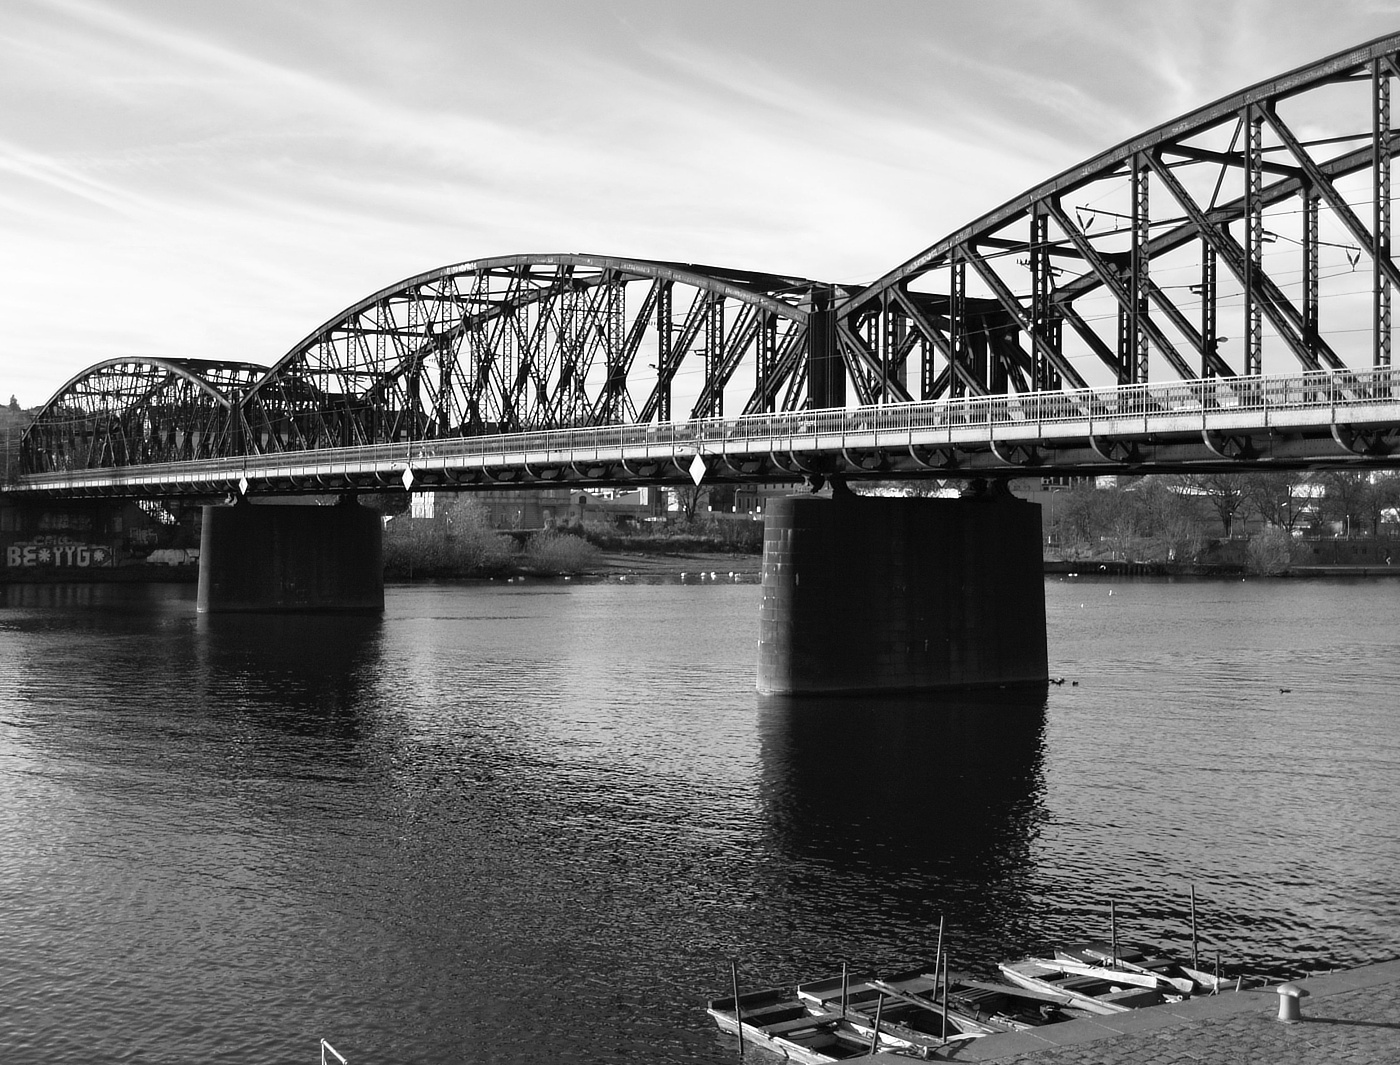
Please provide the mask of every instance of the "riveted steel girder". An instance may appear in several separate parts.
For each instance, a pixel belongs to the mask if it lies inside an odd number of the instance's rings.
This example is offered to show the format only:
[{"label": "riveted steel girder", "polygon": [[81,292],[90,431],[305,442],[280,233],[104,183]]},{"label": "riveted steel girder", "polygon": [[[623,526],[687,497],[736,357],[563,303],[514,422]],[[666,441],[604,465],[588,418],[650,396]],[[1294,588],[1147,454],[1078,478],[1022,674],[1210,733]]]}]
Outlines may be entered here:
[{"label": "riveted steel girder", "polygon": [[642,260],[564,254],[510,256],[469,262],[430,271],[373,294],[313,331],[266,373],[238,410],[253,449],[263,453],[514,431],[519,432],[670,419],[679,405],[693,417],[719,415],[730,401],[749,411],[771,410],[778,397],[801,404],[806,392],[779,377],[800,375],[803,360],[775,356],[800,345],[808,322],[803,303],[815,283],[800,278]]},{"label": "riveted steel girder", "polygon": [[[985,393],[1039,391],[1231,375],[1389,365],[1392,291],[1400,281],[1390,248],[1390,166],[1399,134],[1389,125],[1391,80],[1400,76],[1400,33],[1373,41],[1253,86],[1153,129],[1056,176],[947,236],[838,305],[838,333],[851,366],[884,366],[895,352],[879,346],[900,335],[900,323],[888,322],[880,333],[859,328],[878,308],[905,307],[894,293],[958,304],[972,298],[990,299],[996,311],[984,317],[993,360],[979,370],[977,384]],[[904,311],[909,324],[928,338],[925,380],[953,380],[967,329],[955,314],[938,323]]]},{"label": "riveted steel girder", "polygon": [[21,446],[21,467],[25,472],[40,473],[223,457],[241,450],[232,415],[239,399],[267,369],[253,364],[189,359],[134,357],[104,360],[68,380],[43,407],[25,433]]}]

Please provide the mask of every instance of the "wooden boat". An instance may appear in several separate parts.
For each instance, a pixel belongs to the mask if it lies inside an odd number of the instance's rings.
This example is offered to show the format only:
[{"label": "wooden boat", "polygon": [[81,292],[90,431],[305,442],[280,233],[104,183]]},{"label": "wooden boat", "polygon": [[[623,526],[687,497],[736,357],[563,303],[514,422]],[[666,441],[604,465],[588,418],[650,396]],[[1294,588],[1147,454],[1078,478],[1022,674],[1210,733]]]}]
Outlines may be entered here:
[{"label": "wooden boat", "polygon": [[1077,1007],[1069,996],[1000,983],[981,982],[968,976],[954,976],[950,977],[949,997],[950,1006],[955,1003],[960,1013],[971,1017],[973,1021],[999,1031],[1019,1031],[1067,1020],[1088,1016],[1087,1012]]},{"label": "wooden boat", "polygon": [[1111,945],[1099,942],[1092,942],[1075,947],[1057,949],[1055,955],[1058,960],[1102,968],[1117,975],[1135,973],[1153,976],[1183,996],[1210,994],[1256,986],[1260,981],[1240,976],[1230,977],[1194,968],[1173,958],[1157,954],[1140,946]]},{"label": "wooden boat", "polygon": [[998,1029],[975,1022],[950,1003],[945,1026],[941,999],[937,993],[941,982],[934,976],[916,969],[883,979],[865,975],[829,978],[801,983],[797,987],[798,995],[814,1013],[839,1012],[857,1029],[868,1034],[872,1030],[878,1012],[882,1032],[905,1038],[912,1034],[939,1042],[961,1037],[973,1037],[989,1034]]},{"label": "wooden boat", "polygon": [[[1018,986],[1047,993],[1066,996],[1077,1008],[1105,1016],[1168,1001],[1161,982],[1152,976],[1053,958],[1030,958],[1000,963],[999,968],[1005,979]],[[1173,998],[1183,997],[1173,992]]]},{"label": "wooden boat", "polygon": [[849,1058],[870,1055],[873,1051],[892,1052],[927,1059],[943,1044],[944,1040],[893,1023],[887,1024],[881,1016],[876,1037],[874,1021],[865,1026],[855,1017],[842,1015],[839,1010],[813,1010],[789,989],[771,989],[739,995],[737,1017],[733,996],[710,1001],[707,1011],[721,1030],[738,1035],[741,1029],[745,1044],[759,1046],[773,1053],[807,1065],[820,1065]]},{"label": "wooden boat", "polygon": [[[879,1008],[883,1028],[897,1026],[950,1041],[961,1038],[1021,1030],[1085,1014],[1073,1008],[1069,997],[1000,984],[984,983],[958,973],[950,977],[945,1026],[942,981],[924,968],[915,968],[883,978],[868,976],[847,977],[844,982],[845,1013],[852,1023],[866,1031]],[[844,978],[836,977],[797,985],[798,994],[815,1013],[841,1010]]]},{"label": "wooden boat", "polygon": [[814,1014],[788,989],[768,989],[739,995],[737,1005],[734,996],[709,1001],[707,1011],[722,1031],[741,1036],[744,1042],[808,1065],[816,1065],[870,1053],[869,1041],[842,1024],[840,1013]]}]

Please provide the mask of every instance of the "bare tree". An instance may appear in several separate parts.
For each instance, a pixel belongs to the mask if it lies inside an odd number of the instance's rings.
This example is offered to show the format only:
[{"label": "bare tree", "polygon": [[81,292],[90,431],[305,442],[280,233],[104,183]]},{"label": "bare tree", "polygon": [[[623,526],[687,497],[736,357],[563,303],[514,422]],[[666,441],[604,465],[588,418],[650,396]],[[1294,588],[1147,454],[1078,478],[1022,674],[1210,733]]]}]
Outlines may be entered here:
[{"label": "bare tree", "polygon": [[1171,475],[1165,479],[1182,492],[1196,495],[1205,500],[1215,512],[1219,520],[1225,537],[1232,536],[1235,517],[1246,504],[1245,487],[1238,474],[1220,473]]},{"label": "bare tree", "polygon": [[1144,556],[1167,561],[1185,561],[1198,555],[1205,545],[1206,537],[1200,496],[1179,485],[1178,479],[1168,476],[1152,476],[1143,479],[1135,488],[1136,508],[1140,515],[1140,531],[1146,542],[1140,548]]},{"label": "bare tree", "polygon": [[1393,471],[1375,472],[1372,478],[1371,516],[1373,520],[1373,534],[1379,535],[1381,526],[1385,518],[1386,512],[1400,509],[1400,475]]},{"label": "bare tree", "polygon": [[1101,543],[1107,543],[1114,558],[1126,557],[1130,544],[1139,534],[1139,517],[1135,509],[1136,501],[1120,487],[1098,488],[1090,481],[1075,486],[1057,497],[1059,501],[1055,524],[1059,541],[1074,551],[1092,554]]},{"label": "bare tree", "polygon": [[1305,471],[1271,471],[1240,474],[1245,500],[1265,523],[1281,528],[1291,533],[1304,514],[1304,507],[1300,505],[1298,489],[1312,480],[1312,475]]},{"label": "bare tree", "polygon": [[1376,535],[1381,519],[1381,512],[1389,506],[1388,498],[1394,495],[1390,477],[1382,477],[1369,471],[1337,470],[1322,472],[1316,479],[1324,493],[1318,509],[1324,520],[1339,522],[1348,537],[1360,530]]},{"label": "bare tree", "polygon": [[701,500],[707,496],[709,489],[700,485],[691,484],[673,487],[671,491],[676,504],[678,513],[686,524],[693,524]]}]

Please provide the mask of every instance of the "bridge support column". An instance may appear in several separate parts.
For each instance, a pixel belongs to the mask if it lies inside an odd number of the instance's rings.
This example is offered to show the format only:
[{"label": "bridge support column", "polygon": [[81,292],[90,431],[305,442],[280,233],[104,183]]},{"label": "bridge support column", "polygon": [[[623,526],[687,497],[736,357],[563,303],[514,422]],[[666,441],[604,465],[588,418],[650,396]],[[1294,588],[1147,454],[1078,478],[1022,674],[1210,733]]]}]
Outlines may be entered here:
[{"label": "bridge support column", "polygon": [[766,515],[757,687],[769,694],[868,693],[1038,683],[1048,680],[1044,587],[1039,507],[1002,491],[975,498],[947,499],[857,497],[845,491],[830,498],[794,496],[773,501]]},{"label": "bridge support column", "polygon": [[204,506],[197,601],[199,613],[260,612],[340,612],[375,613],[383,610],[382,521],[378,511],[347,502],[336,506],[258,505],[243,502],[230,506]]}]

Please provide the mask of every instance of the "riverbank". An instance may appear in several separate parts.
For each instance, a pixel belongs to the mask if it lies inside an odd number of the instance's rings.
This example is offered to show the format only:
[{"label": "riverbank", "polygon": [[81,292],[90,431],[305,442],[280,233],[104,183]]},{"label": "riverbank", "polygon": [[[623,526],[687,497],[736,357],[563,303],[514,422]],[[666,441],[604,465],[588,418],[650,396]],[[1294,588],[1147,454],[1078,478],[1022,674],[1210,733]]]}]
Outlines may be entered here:
[{"label": "riverbank", "polygon": [[761,574],[761,556],[756,554],[742,554],[715,552],[681,552],[661,554],[648,552],[605,552],[599,566],[586,575],[601,576],[634,576],[651,578],[705,576],[756,578]]},{"label": "riverbank", "polygon": [[[760,554],[694,551],[659,552],[609,551],[588,567],[569,575],[576,578],[703,579],[757,580],[761,576],[762,562]],[[198,564],[134,564],[112,567],[67,567],[29,568],[22,571],[0,570],[0,583],[192,583],[198,581]],[[1209,580],[1238,579],[1250,575],[1243,566],[1048,559],[1044,564],[1045,574],[1063,577],[1165,577]],[[1400,565],[1296,565],[1272,577],[1292,579],[1400,577]],[[498,575],[496,579],[531,578],[551,579],[555,577],[520,564]],[[432,580],[477,580],[489,578],[468,575],[448,576],[438,574]]]},{"label": "riverbank", "polygon": [[1249,576],[1299,579],[1339,577],[1372,578],[1400,577],[1400,566],[1378,565],[1292,565],[1280,572],[1269,574],[1252,573],[1245,565],[1230,564],[1208,565],[1167,563],[1077,560],[1045,560],[1045,574],[1076,577],[1160,577],[1214,579],[1236,579]]}]

